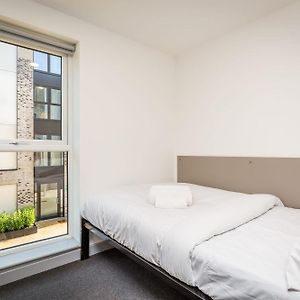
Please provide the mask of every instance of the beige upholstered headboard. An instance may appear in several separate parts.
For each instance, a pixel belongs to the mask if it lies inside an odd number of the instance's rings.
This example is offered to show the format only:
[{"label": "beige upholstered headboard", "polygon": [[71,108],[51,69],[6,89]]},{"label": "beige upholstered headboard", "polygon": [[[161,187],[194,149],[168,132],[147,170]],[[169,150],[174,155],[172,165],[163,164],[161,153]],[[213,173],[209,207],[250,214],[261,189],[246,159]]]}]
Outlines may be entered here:
[{"label": "beige upholstered headboard", "polygon": [[193,156],[179,156],[177,159],[177,178],[178,182],[184,182],[219,188],[227,190],[248,193],[266,193],[273,194],[279,197],[287,207],[300,208],[300,158],[262,158],[240,157],[215,157]]}]

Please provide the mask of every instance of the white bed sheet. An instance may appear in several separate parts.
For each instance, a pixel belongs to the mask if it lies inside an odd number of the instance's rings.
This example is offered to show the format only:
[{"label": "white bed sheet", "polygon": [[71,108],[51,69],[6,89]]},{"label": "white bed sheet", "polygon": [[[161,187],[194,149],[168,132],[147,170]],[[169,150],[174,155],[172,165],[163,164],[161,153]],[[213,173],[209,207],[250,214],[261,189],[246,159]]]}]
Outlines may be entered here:
[{"label": "white bed sheet", "polygon": [[[238,228],[210,239],[200,244],[195,247],[190,267],[196,282],[192,283],[215,299],[269,299],[271,286],[274,299],[300,299],[299,292],[288,292],[284,287],[285,262],[288,251],[295,236],[299,236],[299,232],[291,234],[294,228],[288,220],[293,219],[292,214],[296,214],[299,223],[300,215],[298,211],[279,207],[272,209],[264,215]],[[201,186],[189,185],[193,193],[193,205],[185,209],[157,209],[147,201],[150,185],[142,185],[119,188],[92,198],[84,203],[82,210],[82,216],[116,240],[154,264],[164,267],[170,273],[186,282],[190,283],[187,275],[183,271],[181,279],[181,270],[176,270],[177,261],[173,258],[169,259],[167,250],[165,238],[170,231],[176,237],[176,228],[180,228],[193,217],[197,216],[197,211],[201,213],[204,203],[213,206],[219,202],[246,195]],[[286,228],[277,237],[273,238],[278,218],[284,223],[278,229]],[[184,235],[177,238],[180,243],[174,247],[179,247],[184,244]],[[266,253],[271,244],[274,250],[272,254]],[[288,217],[276,215],[284,212]],[[253,249],[249,244],[258,246]],[[170,241],[176,244],[176,238]],[[272,224],[272,230],[267,227]],[[254,270],[250,268],[259,265]],[[221,279],[224,284],[219,284]],[[286,237],[291,235],[290,240]],[[290,224],[289,228],[286,223]]]},{"label": "white bed sheet", "polygon": [[[193,268],[197,276],[196,285],[204,292],[208,294],[214,299],[230,300],[239,299],[284,300],[293,300],[300,299],[300,292],[291,291],[287,291],[286,276],[286,271],[289,257],[295,243],[300,236],[300,210],[297,210],[284,207],[275,207],[264,215],[236,229],[215,237],[203,243],[196,248],[194,255],[196,257]],[[207,276],[200,276],[203,274]]]}]

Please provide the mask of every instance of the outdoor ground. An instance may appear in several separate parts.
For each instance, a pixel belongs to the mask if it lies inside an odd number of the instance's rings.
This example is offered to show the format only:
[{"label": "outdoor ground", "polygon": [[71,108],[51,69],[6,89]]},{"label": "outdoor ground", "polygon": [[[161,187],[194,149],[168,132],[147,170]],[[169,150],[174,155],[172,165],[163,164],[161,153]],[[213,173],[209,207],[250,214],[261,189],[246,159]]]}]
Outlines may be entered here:
[{"label": "outdoor ground", "polygon": [[62,235],[67,233],[67,222],[56,222],[56,221],[50,224],[48,223],[49,226],[45,226],[46,224],[41,223],[37,225],[38,229],[37,233],[17,238],[8,240],[0,241],[0,250],[32,242],[56,236]]}]

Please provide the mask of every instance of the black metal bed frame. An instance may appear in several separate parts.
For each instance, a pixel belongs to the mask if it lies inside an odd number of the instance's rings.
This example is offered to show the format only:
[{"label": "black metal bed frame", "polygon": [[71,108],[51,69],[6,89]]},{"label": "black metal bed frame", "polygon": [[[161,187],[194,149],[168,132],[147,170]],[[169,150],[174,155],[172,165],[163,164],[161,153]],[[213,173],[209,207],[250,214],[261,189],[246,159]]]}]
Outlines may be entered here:
[{"label": "black metal bed frame", "polygon": [[149,262],[129,249],[107,235],[88,221],[82,218],[81,226],[82,226],[81,252],[81,260],[89,259],[89,233],[92,232],[97,235],[101,238],[107,240],[109,244],[116,248],[127,256],[135,261],[152,272],[181,293],[191,299],[212,300],[210,297],[195,287],[190,286],[186,284],[174,277],[169,274],[161,268]]}]

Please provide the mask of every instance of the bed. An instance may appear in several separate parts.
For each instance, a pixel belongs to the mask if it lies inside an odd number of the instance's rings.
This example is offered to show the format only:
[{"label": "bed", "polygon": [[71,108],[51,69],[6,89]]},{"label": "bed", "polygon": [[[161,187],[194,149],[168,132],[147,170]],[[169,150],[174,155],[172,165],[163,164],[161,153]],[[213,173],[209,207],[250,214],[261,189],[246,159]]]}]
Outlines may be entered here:
[{"label": "bed", "polygon": [[[180,158],[178,164],[178,177],[180,181],[191,182],[195,184],[187,184],[193,192],[193,205],[186,209],[157,209],[147,201],[150,185],[126,186],[104,192],[86,201],[82,210],[82,259],[88,258],[88,232],[92,231],[107,239],[116,247],[155,272],[191,298],[206,299],[300,299],[300,291],[287,290],[287,266],[293,246],[300,241],[300,210],[286,207],[278,197],[256,187],[258,194],[227,191],[222,185],[222,189],[198,185],[197,178],[201,178],[201,183],[205,181],[205,163],[212,158],[192,158]],[[261,162],[256,159],[248,159],[246,164],[244,159],[234,159],[235,167],[231,166],[231,178],[238,169],[240,177],[249,176],[249,170],[241,172],[238,167],[239,163],[251,168],[251,176],[255,175],[255,165],[261,167]],[[274,174],[278,159],[263,173],[271,172]],[[289,192],[289,200],[297,205],[296,193]],[[211,162],[210,173],[220,166]],[[251,186],[260,178],[261,174],[251,180]],[[199,159],[204,161],[199,165]],[[207,175],[210,181],[212,175]],[[200,174],[192,168],[199,170]],[[217,170],[219,175],[222,170]],[[292,161],[288,161],[285,166]]]}]

